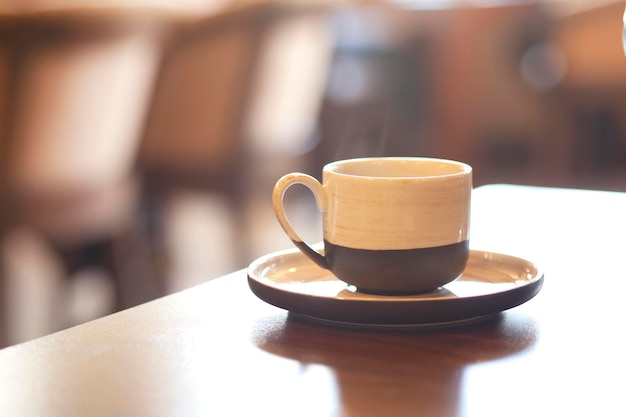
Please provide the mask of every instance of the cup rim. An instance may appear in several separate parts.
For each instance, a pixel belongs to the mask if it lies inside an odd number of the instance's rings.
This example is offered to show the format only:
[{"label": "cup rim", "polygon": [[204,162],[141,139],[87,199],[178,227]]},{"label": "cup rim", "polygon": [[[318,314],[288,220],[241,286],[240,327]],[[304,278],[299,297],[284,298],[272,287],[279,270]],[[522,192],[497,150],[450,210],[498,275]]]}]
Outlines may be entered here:
[{"label": "cup rim", "polygon": [[[399,157],[364,157],[345,159],[331,162],[325,165],[323,169],[323,173],[331,173],[336,176],[359,178],[371,178],[397,180],[398,179],[427,179],[453,177],[467,175],[472,172],[472,167],[466,163],[450,159],[426,157]],[[375,162],[378,161],[392,161],[400,162],[405,161],[410,163],[415,162],[447,164],[460,168],[458,171],[448,173],[419,176],[409,175],[383,176],[348,173],[340,171],[339,167],[343,166],[368,162]]]}]

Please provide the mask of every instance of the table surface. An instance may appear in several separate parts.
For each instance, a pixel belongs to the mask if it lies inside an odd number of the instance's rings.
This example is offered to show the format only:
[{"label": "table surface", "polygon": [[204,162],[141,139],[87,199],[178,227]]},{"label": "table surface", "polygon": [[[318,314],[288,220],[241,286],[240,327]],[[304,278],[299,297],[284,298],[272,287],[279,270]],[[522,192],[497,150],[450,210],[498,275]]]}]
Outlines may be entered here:
[{"label": "table surface", "polygon": [[626,415],[622,381],[626,371],[626,340],[623,336],[625,279],[626,194],[605,192],[495,185],[477,188],[473,195],[472,248],[518,255],[536,263],[546,272],[543,290],[528,302],[479,323],[459,328],[422,331],[379,331],[332,328],[299,321],[282,310],[264,303],[250,292],[243,270],[143,305],[39,339],[0,350],[0,411],[7,416],[190,416],[221,415],[326,416],[433,416]]}]

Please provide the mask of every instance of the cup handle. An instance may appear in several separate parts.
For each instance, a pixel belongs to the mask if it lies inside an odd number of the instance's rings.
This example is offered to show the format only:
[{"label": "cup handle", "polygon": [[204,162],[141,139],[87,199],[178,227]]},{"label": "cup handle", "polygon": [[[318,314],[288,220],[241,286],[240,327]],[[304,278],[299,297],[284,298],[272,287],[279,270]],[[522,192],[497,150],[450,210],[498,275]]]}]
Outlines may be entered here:
[{"label": "cup handle", "polygon": [[319,266],[325,269],[330,269],[326,257],[315,250],[302,240],[289,221],[285,212],[283,199],[286,191],[289,187],[295,184],[301,184],[307,187],[314,195],[317,207],[322,212],[326,211],[327,203],[326,193],[322,184],[316,179],[309,175],[301,173],[292,173],[282,176],[276,183],[273,190],[272,201],[274,211],[281,226],[287,235],[299,250]]}]

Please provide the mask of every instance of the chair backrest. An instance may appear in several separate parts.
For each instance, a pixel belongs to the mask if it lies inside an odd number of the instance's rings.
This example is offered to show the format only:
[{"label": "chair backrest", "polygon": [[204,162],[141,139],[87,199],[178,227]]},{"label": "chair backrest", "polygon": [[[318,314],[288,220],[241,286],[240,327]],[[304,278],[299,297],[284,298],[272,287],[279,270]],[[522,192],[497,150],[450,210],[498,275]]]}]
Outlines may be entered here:
[{"label": "chair backrest", "polygon": [[201,185],[225,171],[239,154],[240,123],[253,69],[259,30],[258,17],[254,14],[243,14],[218,21],[201,21],[182,29],[165,56],[157,83],[146,125],[138,161],[139,169],[147,179],[170,182],[184,182]]},{"label": "chair backrest", "polygon": [[617,88],[626,89],[626,59],[620,35],[623,29],[623,16],[626,2],[619,0],[601,1],[599,6],[592,7],[593,2],[589,2],[588,7],[581,10],[575,10],[559,16],[554,25],[554,42],[562,51],[566,61],[567,70],[563,82],[566,88],[590,90],[602,90],[606,93],[613,91]]},{"label": "chair backrest", "polygon": [[139,169],[153,186],[196,186],[230,191],[237,186],[236,171],[246,171],[246,164],[261,164],[282,156],[276,153],[265,159],[260,156],[267,150],[283,146],[288,148],[313,128],[324,87],[326,69],[330,54],[328,40],[321,35],[325,8],[305,7],[294,10],[277,4],[232,14],[223,18],[197,22],[184,29],[165,58],[150,112],[139,157]]},{"label": "chair backrest", "polygon": [[20,27],[13,71],[15,85],[11,99],[12,112],[9,129],[10,157],[8,168],[12,187],[21,194],[47,194],[80,190],[91,190],[109,186],[130,175],[159,60],[160,44],[150,31],[134,26],[120,27],[114,23],[89,25],[55,22],[29,21]]}]

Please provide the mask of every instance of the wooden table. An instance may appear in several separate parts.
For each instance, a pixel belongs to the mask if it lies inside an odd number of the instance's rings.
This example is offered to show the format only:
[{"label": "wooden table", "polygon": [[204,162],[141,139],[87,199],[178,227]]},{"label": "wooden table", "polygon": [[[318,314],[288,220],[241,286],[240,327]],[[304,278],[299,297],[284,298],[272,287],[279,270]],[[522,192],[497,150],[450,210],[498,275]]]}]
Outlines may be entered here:
[{"label": "wooden table", "polygon": [[291,416],[439,416],[624,415],[623,378],[626,373],[626,342],[623,336],[625,277],[626,194],[513,186],[485,186],[474,193],[472,247],[517,255],[534,261],[545,270],[545,287],[529,302],[472,326],[426,331],[381,332],[324,327],[290,318],[286,312],[256,299],[246,284],[246,271],[239,271],[190,289],[111,316],[0,351],[0,409],[5,416],[225,416],[256,415]]}]

